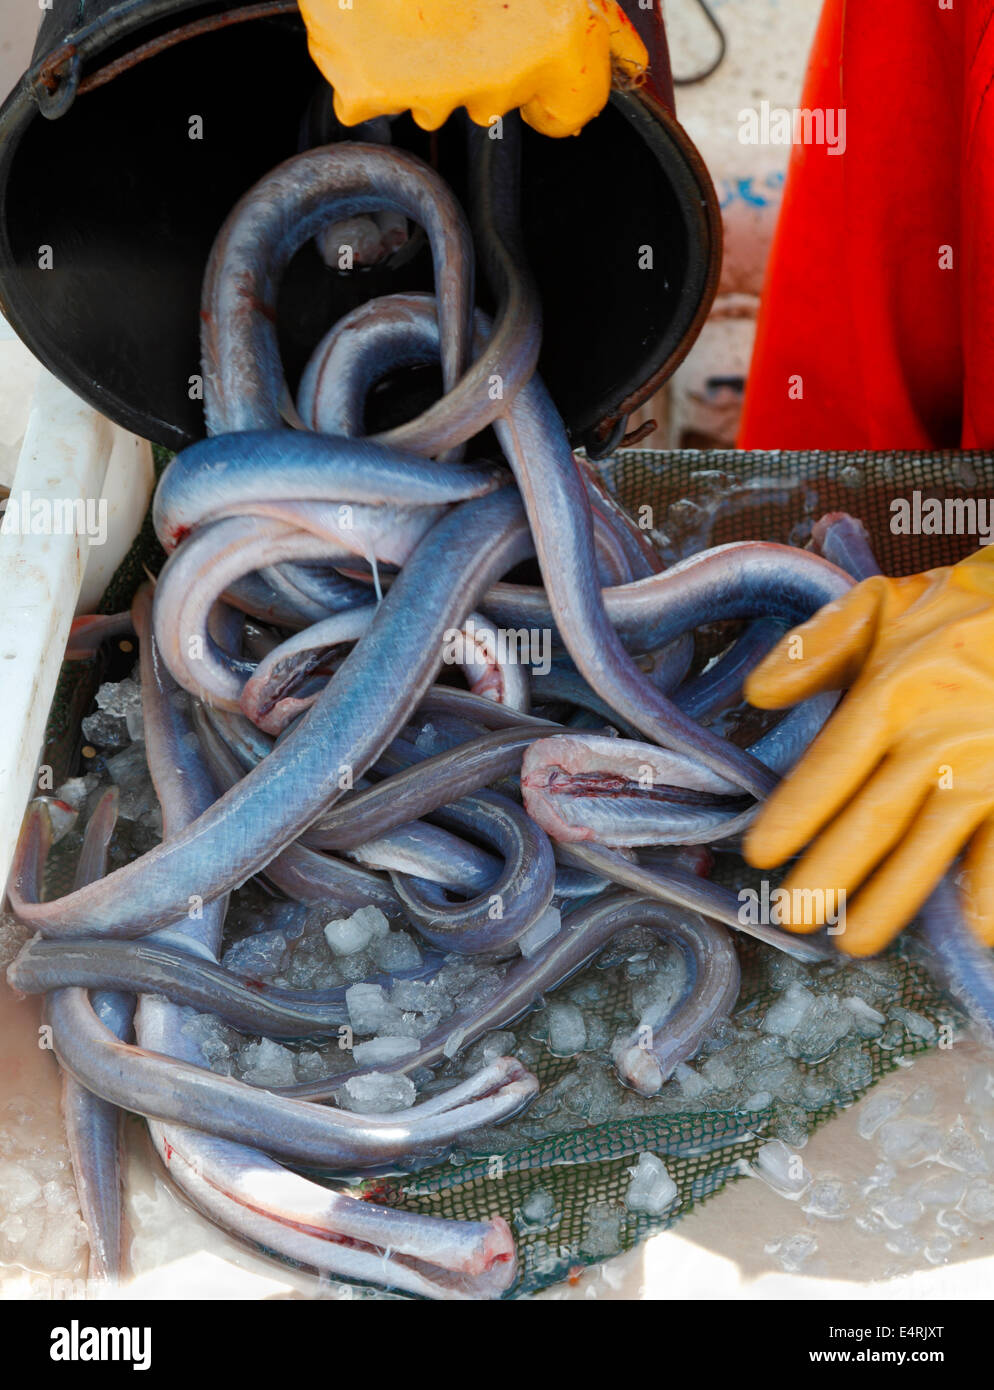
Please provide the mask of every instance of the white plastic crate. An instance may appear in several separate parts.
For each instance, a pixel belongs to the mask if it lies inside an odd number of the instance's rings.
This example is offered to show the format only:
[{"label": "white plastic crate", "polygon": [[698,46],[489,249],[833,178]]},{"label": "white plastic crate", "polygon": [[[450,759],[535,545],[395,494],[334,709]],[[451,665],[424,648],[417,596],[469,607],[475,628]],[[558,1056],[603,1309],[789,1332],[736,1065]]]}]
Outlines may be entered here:
[{"label": "white plastic crate", "polygon": [[140,527],[152,493],[154,474],[150,444],[111,423],[41,367],[0,318],[0,484],[10,490],[0,531],[0,706],[3,712],[3,737],[0,741],[0,883],[6,880],[25,806],[37,788],[38,764],[46,724],[73,616],[93,611]]}]

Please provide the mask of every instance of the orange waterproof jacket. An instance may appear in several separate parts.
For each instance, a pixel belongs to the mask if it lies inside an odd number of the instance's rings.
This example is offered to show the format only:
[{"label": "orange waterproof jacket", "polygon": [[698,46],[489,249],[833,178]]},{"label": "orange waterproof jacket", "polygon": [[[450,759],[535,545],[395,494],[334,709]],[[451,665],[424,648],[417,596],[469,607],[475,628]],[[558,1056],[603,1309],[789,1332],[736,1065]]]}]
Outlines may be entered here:
[{"label": "orange waterproof jacket", "polygon": [[825,0],[805,85],[802,108],[845,111],[845,152],[833,155],[829,144],[795,144],[767,277],[739,442],[743,448],[917,448],[994,446],[994,0]]}]

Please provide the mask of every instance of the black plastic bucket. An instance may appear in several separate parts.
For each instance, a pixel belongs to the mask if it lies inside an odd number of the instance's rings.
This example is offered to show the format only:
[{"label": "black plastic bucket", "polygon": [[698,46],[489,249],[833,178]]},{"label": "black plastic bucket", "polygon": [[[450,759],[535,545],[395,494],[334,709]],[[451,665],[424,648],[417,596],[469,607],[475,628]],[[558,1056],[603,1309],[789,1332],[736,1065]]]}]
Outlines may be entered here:
[{"label": "black plastic bucket", "polygon": [[[0,306],[13,327],[49,369],[116,422],[175,449],[204,434],[201,405],[190,382],[199,372],[199,304],[202,275],[215,234],[237,200],[259,177],[299,149],[302,118],[322,80],[308,54],[302,20],[289,0],[244,4],[180,0],[56,0],[44,15],[31,67],[0,112]],[[545,331],[541,370],[576,440],[599,452],[619,438],[627,416],[665,380],[691,345],[713,298],[720,260],[720,218],[712,185],[696,150],[673,117],[662,27],[655,30],[654,81],[641,90],[614,94],[608,108],[575,139],[556,140],[525,133],[523,204],[526,245],[543,296]],[[384,293],[432,286],[428,251],[348,274],[329,269],[310,246],[293,260],[280,291],[277,326],[290,385],[329,324],[357,303]],[[436,164],[459,192],[463,142],[455,119],[431,136],[402,116],[393,125],[394,141]],[[633,18],[648,22],[633,0]]]}]

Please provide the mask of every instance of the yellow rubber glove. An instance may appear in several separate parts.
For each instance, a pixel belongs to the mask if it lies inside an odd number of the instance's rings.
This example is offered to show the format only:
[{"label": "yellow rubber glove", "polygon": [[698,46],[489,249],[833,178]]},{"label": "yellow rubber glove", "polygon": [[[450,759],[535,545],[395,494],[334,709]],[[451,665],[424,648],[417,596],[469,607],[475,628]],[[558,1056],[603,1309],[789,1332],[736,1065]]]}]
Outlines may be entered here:
[{"label": "yellow rubber glove", "polygon": [[636,31],[615,0],[348,0],[299,0],[313,59],[335,92],[335,112],[346,125],[410,109],[417,124],[429,130],[439,127],[456,107],[466,106],[473,121],[483,126],[519,106],[526,121],[541,133],[554,136],[574,135],[606,105],[615,66],[634,80],[645,70],[649,57]]},{"label": "yellow rubber glove", "polygon": [[[777,866],[819,835],[782,886],[803,893],[847,895],[837,946],[848,955],[865,956],[879,952],[917,912],[949,866],[966,846],[962,887],[966,917],[982,942],[994,945],[994,548],[982,550],[957,565],[902,579],[870,578],[788,635],[747,680],[746,697],[759,708],[783,708],[821,691],[850,688],[848,695],[795,769],[771,795],[746,838],[745,857],[758,868]],[[823,923],[803,922],[796,906],[791,929],[810,932]]]}]

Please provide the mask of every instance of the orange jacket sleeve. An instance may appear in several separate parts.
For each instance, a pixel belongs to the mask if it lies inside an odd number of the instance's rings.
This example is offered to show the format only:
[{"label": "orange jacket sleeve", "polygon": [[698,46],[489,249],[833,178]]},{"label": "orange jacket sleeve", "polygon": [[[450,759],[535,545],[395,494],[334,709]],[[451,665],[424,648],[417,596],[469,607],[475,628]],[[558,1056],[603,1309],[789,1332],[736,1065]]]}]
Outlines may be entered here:
[{"label": "orange jacket sleeve", "polygon": [[925,448],[994,446],[994,0],[912,0],[826,0],[805,83],[802,108],[845,111],[845,152],[833,153],[829,144],[795,144],[767,275],[739,442],[743,448]]}]

